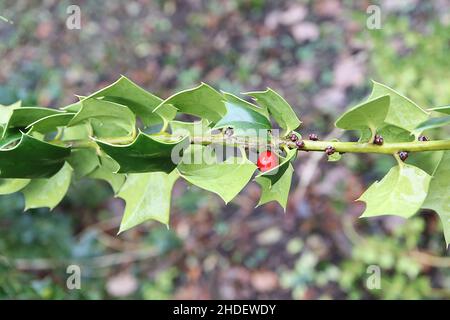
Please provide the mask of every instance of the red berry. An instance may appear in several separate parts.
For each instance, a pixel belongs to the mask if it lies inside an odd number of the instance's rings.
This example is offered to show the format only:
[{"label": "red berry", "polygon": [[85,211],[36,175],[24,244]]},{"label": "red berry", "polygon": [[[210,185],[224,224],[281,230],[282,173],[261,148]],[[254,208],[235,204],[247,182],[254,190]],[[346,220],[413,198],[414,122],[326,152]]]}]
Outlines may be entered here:
[{"label": "red berry", "polygon": [[257,165],[260,171],[264,172],[270,170],[278,165],[278,159],[275,154],[270,151],[263,151],[259,156],[257,161]]},{"label": "red berry", "polygon": [[315,141],[319,140],[318,135],[313,133],[311,134],[309,134],[309,140]]}]

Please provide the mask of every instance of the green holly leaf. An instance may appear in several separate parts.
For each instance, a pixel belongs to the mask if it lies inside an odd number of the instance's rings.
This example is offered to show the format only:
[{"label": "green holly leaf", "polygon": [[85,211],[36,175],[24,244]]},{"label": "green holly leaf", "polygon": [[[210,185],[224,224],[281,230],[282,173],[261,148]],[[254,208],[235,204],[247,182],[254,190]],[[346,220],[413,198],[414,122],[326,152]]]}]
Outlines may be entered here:
[{"label": "green holly leaf", "polygon": [[168,121],[174,118],[176,114],[176,109],[170,106],[163,106],[158,112],[154,112],[156,108],[160,105],[163,100],[142,88],[124,76],[121,76],[117,81],[106,87],[86,97],[81,97],[81,101],[70,105],[64,108],[67,111],[78,112],[81,108],[81,104],[83,100],[91,98],[101,98],[105,100],[126,106],[135,114],[140,118],[145,126],[149,126],[161,123],[161,121]]},{"label": "green holly leaf", "polygon": [[44,207],[47,207],[51,210],[63,199],[70,185],[72,173],[72,169],[68,163],[67,162],[56,174],[49,178],[33,179],[22,191],[25,198],[25,211],[29,209]]},{"label": "green holly leaf", "polygon": [[377,181],[370,186],[357,201],[364,201],[366,204],[366,209],[361,217],[369,217],[383,215],[397,215],[406,218],[408,218],[415,214],[421,207],[427,195],[431,177],[424,171],[412,165],[404,164],[402,165],[393,167],[381,181]]},{"label": "green holly leaf", "polygon": [[0,137],[4,137],[4,132],[8,127],[8,123],[14,110],[21,107],[21,101],[18,101],[8,106],[0,105],[0,125],[3,129],[0,132],[1,133]]},{"label": "green holly leaf", "polygon": [[211,87],[204,83],[195,88],[182,91],[173,95],[160,103],[156,108],[154,112],[158,112],[167,105],[171,105],[176,108],[179,112],[189,114],[203,118],[213,123],[219,121],[225,114],[226,110],[223,101],[222,95]]},{"label": "green holly leaf", "polygon": [[[149,172],[162,171],[168,173],[172,171],[178,164],[173,162],[175,159],[189,143],[189,137],[184,137],[176,141],[168,142],[144,133],[140,132],[135,140],[131,144],[125,145],[115,145],[99,140],[95,140],[102,150],[120,165],[119,173],[132,173]],[[171,156],[175,157],[173,160]]]},{"label": "green holly leaf", "polygon": [[81,124],[70,127],[64,127],[63,130],[63,134],[60,141],[86,140],[89,140],[93,134],[93,130],[90,124],[86,122],[87,123],[81,123]]},{"label": "green holly leaf", "polygon": [[258,104],[267,109],[273,117],[280,127],[284,129],[283,135],[284,135],[299,127],[301,123],[294,111],[287,101],[272,89],[268,88],[266,91],[252,92],[243,93],[254,98]]},{"label": "green holly leaf", "polygon": [[442,155],[441,159],[433,174],[430,184],[428,194],[423,205],[424,208],[432,209],[439,215],[442,222],[447,247],[450,243],[450,198],[449,194],[450,186],[450,151],[445,151]]},{"label": "green holly leaf", "polygon": [[432,176],[442,158],[443,151],[428,151],[424,152],[416,152],[410,153],[406,161],[409,164],[418,167],[426,172]]},{"label": "green holly leaf", "polygon": [[203,118],[202,120],[194,122],[188,122],[178,121],[174,120],[169,122],[170,129],[173,135],[188,136],[186,135],[193,136],[203,136],[207,135],[211,132],[211,128],[209,126],[209,122]]},{"label": "green holly leaf", "polygon": [[227,101],[225,104],[227,111],[226,115],[222,119],[218,121],[214,127],[214,129],[229,127],[234,128],[234,135],[257,135],[262,128],[266,130],[271,128],[271,124],[267,118],[261,114],[246,107],[245,105],[232,103]]},{"label": "green holly leaf", "polygon": [[386,142],[409,142],[414,141],[414,137],[410,131],[401,128],[393,125],[388,124],[384,124],[378,131],[378,135],[379,133],[383,138],[385,143]]},{"label": "green holly leaf", "polygon": [[23,133],[20,142],[10,149],[0,149],[0,178],[44,178],[52,176],[58,172],[63,166],[66,160],[69,156],[71,152],[70,148],[58,146],[39,140]]},{"label": "green holly leaf", "polygon": [[[18,140],[22,137],[22,133],[19,129],[15,128],[10,128],[3,132],[3,138],[0,138],[0,149],[2,148],[6,148],[7,146],[13,142]],[[0,131],[1,133],[1,129]]]},{"label": "green holly leaf", "polygon": [[70,164],[74,171],[76,176],[81,177],[85,176],[93,172],[96,168],[100,166],[100,162],[95,149],[89,149],[78,149],[72,150],[71,154],[67,161]]},{"label": "green holly leaf", "polygon": [[262,115],[270,122],[270,118],[269,113],[267,107],[263,106],[259,106],[249,102],[233,94],[226,92],[222,91],[222,95],[224,96],[225,100],[231,103],[238,105],[240,105],[248,109],[250,109]]},{"label": "green holly leaf", "polygon": [[13,110],[7,123],[5,128],[24,128],[36,121],[42,118],[52,115],[64,113],[62,111],[48,108],[32,107],[21,107]]},{"label": "green holly leaf", "polygon": [[88,177],[105,181],[111,186],[115,194],[117,194],[124,183],[126,178],[126,174],[122,174],[114,173],[119,170],[120,166],[113,159],[105,155],[101,155],[99,161],[100,165],[90,173],[89,172]]},{"label": "green holly leaf", "polygon": [[131,135],[135,129],[135,122],[136,122],[134,113],[127,107],[116,103],[93,98],[81,100],[82,106],[78,113],[71,120],[67,126],[70,127],[83,123],[88,122],[92,127],[94,135],[98,137],[110,137]]},{"label": "green holly leaf", "polygon": [[29,130],[29,133],[34,132],[45,133],[49,133],[57,130],[58,127],[66,127],[75,115],[75,113],[56,113],[58,114],[53,114],[39,119],[32,123],[27,126],[26,129]]},{"label": "green holly leaf", "polygon": [[450,105],[446,106],[441,106],[428,109],[428,111],[434,111],[450,115]]},{"label": "green holly leaf", "polygon": [[261,196],[257,207],[264,204],[272,201],[276,201],[281,205],[284,210],[286,210],[286,208],[292,177],[294,170],[291,163],[290,165],[289,161],[286,170],[281,174],[276,182],[272,183],[271,179],[266,176],[262,175],[255,178],[255,180],[261,187]]},{"label": "green holly leaf", "polygon": [[416,127],[413,131],[414,135],[418,135],[423,131],[437,128],[450,125],[450,116],[447,116],[443,117],[431,118],[423,122]]},{"label": "green holly leaf", "polygon": [[390,99],[388,95],[384,95],[367,101],[351,108],[338,118],[335,124],[338,128],[349,130],[357,130],[361,131],[365,130],[369,132],[369,136],[367,140],[376,132],[378,128],[382,126],[388,112],[389,108]]},{"label": "green holly leaf", "polygon": [[0,195],[2,195],[11,194],[21,190],[22,189],[27,185],[28,185],[31,180],[29,179],[0,179]]},{"label": "green holly leaf", "polygon": [[227,203],[231,201],[245,186],[251,178],[256,168],[255,164],[245,158],[240,158],[232,157],[223,162],[211,161],[205,161],[205,157],[200,157],[200,163],[184,160],[188,159],[195,158],[194,152],[202,152],[204,156],[212,153],[205,151],[205,147],[198,146],[194,148],[188,148],[185,153],[183,159],[177,168],[183,178],[189,182],[203,189],[217,194]]},{"label": "green holly leaf", "polygon": [[391,88],[375,81],[373,81],[373,89],[369,99],[369,101],[382,96],[389,95],[390,99],[390,103],[389,110],[385,119],[386,123],[396,126],[409,131],[413,131],[419,124],[428,118],[428,113],[412,101]]},{"label": "green holly leaf", "polygon": [[178,173],[175,169],[172,173],[168,174],[161,172],[138,174],[129,174],[117,197],[123,198],[126,203],[125,212],[120,227],[119,233],[127,230],[139,224],[151,219],[156,220],[168,226],[169,220],[171,195],[173,186],[178,177]]}]

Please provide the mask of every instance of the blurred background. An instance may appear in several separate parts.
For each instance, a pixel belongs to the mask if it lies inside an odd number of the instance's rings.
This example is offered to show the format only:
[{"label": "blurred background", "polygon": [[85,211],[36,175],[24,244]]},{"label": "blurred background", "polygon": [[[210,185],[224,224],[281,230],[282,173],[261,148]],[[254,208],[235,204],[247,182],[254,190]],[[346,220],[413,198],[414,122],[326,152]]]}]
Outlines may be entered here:
[{"label": "blurred background", "polygon": [[[23,213],[23,199],[21,194],[0,197],[0,298],[77,299],[125,298],[152,299],[419,299],[450,297],[450,263],[438,217],[432,212],[422,212],[408,220],[391,217],[358,219],[364,205],[355,201],[372,180],[381,178],[394,162],[390,157],[346,154],[339,163],[328,163],[320,153],[302,153],[298,161],[286,214],[276,203],[254,209],[259,199],[259,187],[253,182],[227,207],[217,196],[180,182],[175,186],[169,230],[159,223],[149,223],[116,236],[124,204],[121,199],[115,199],[108,185],[92,180],[80,180],[73,183],[67,197],[52,213],[44,208]],[[0,104],[6,105],[21,99],[25,105],[61,107],[77,100],[74,94],[87,95],[125,75],[146,89],[164,98],[179,90],[195,86],[202,81],[221,89],[237,93],[270,87],[282,94],[292,105],[303,122],[301,133],[340,136],[339,132],[332,132],[334,121],[341,112],[365,98],[370,91],[371,79],[385,83],[403,93],[425,108],[447,104],[450,100],[450,1],[338,1],[189,0],[183,1],[45,1],[1,0],[0,5]],[[68,290],[66,267],[71,264],[80,265],[82,273],[81,290]],[[81,30],[70,30],[66,27],[67,7],[75,3],[81,8]],[[367,7],[375,3],[381,10],[381,29],[367,29]],[[381,268],[381,289],[370,290],[366,285],[371,264]],[[444,133],[432,132],[434,139]]]}]

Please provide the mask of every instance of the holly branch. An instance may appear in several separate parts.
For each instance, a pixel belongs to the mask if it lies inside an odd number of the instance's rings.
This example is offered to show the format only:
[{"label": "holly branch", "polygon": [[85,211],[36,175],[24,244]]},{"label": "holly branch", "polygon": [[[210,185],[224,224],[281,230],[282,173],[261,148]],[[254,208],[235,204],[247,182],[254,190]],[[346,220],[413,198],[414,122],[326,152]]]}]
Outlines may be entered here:
[{"label": "holly branch", "polygon": [[[85,177],[107,181],[117,196],[125,200],[126,205],[120,228],[120,232],[152,219],[169,225],[171,191],[176,181],[182,179],[188,183],[217,194],[228,204],[252,178],[261,186],[261,196],[258,206],[274,200],[286,209],[294,169],[292,163],[300,152],[316,151],[325,153],[329,161],[338,161],[347,153],[374,153],[393,155],[399,164],[390,169],[384,178],[372,184],[358,199],[367,205],[362,216],[397,215],[407,218],[413,215],[422,208],[432,209],[440,215],[447,243],[450,243],[450,167],[450,139],[433,140],[427,133],[450,124],[450,107],[441,107],[425,110],[395,90],[377,82],[373,82],[373,90],[367,100],[347,110],[335,123],[336,127],[359,135],[358,141],[321,141],[317,134],[302,135],[306,130],[288,102],[272,89],[245,93],[249,100],[227,92],[219,92],[206,84],[176,93],[164,100],[141,88],[124,76],[116,82],[61,109],[22,106],[20,102],[7,106],[0,106],[0,194],[23,192],[25,199],[25,209],[44,207],[54,208],[63,198],[72,181]],[[199,120],[188,122],[179,120],[180,113],[195,116]],[[222,149],[232,149],[231,155],[226,153]]]}]

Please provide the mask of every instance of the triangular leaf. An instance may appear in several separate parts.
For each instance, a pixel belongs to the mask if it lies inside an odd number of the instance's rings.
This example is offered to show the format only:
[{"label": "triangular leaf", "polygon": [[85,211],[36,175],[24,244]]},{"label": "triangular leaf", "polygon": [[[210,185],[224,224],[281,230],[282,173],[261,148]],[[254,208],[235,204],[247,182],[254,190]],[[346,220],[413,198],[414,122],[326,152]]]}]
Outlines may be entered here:
[{"label": "triangular leaf", "polygon": [[117,194],[124,183],[126,176],[123,174],[116,173],[119,169],[119,165],[112,159],[108,156],[100,156],[100,165],[94,170],[87,175],[91,178],[103,180],[110,184],[115,194]]},{"label": "triangular leaf", "polygon": [[11,194],[21,190],[22,189],[27,185],[28,185],[31,180],[29,179],[0,179],[0,195],[2,195]]},{"label": "triangular leaf", "polygon": [[76,113],[57,113],[59,114],[54,114],[41,118],[30,124],[25,128],[31,130],[28,132],[34,132],[47,133],[51,132],[56,131],[58,127],[66,126],[71,121],[75,114]]},{"label": "triangular leaf", "polygon": [[289,162],[287,168],[275,183],[272,183],[271,179],[266,176],[259,176],[255,178],[256,182],[261,185],[261,195],[260,200],[257,206],[259,206],[271,201],[276,201],[283,207],[284,211],[286,208],[292,177],[294,170],[291,164]]},{"label": "triangular leaf", "polygon": [[119,173],[132,173],[149,172],[162,171],[168,173],[172,171],[177,165],[172,157],[177,157],[188,144],[189,138],[185,137],[177,141],[171,142],[167,142],[147,134],[140,132],[135,140],[131,144],[125,145],[116,145],[96,140],[97,144],[101,147],[103,151],[116,161],[120,166]]},{"label": "triangular leaf", "polygon": [[366,202],[366,209],[361,217],[369,217],[383,215],[396,215],[407,218],[415,214],[420,208],[426,198],[431,178],[426,172],[412,165],[405,164],[393,167],[381,181],[377,181],[370,186],[358,200]]},{"label": "triangular leaf", "polygon": [[428,109],[428,111],[434,111],[450,115],[450,105],[446,106],[441,106]]},{"label": "triangular leaf", "polygon": [[88,175],[101,165],[95,149],[87,148],[82,149],[76,149],[72,151],[70,156],[67,161],[70,164],[74,171],[76,176],[81,177]]},{"label": "triangular leaf", "polygon": [[135,117],[132,111],[127,107],[116,103],[92,98],[81,100],[82,107],[79,111],[68,124],[69,127],[81,124],[87,122],[92,126],[95,137],[110,137],[131,135],[135,127]]},{"label": "triangular leaf", "polygon": [[445,151],[435,171],[431,180],[427,197],[422,207],[431,209],[437,212],[441,219],[447,246],[450,244],[450,197],[449,193],[450,187],[450,151]]},{"label": "triangular leaf", "polygon": [[[213,163],[205,161],[190,163],[181,162],[177,167],[182,177],[191,183],[203,189],[216,193],[227,203],[233,199],[245,186],[251,178],[257,166],[245,158],[238,158],[232,157],[223,162],[215,162]],[[184,159],[188,158],[192,152],[202,151],[202,149],[196,148],[189,148],[185,153]]]},{"label": "triangular leaf", "polygon": [[222,95],[211,87],[204,83],[203,83],[197,87],[179,92],[173,95],[160,103],[160,105],[156,107],[155,112],[159,112],[166,105],[173,105],[179,112],[194,115],[208,120],[213,123],[215,123],[223,117],[226,111],[225,108]]},{"label": "triangular leaf", "polygon": [[294,111],[287,101],[272,89],[269,88],[265,91],[253,92],[249,92],[243,93],[253,97],[257,102],[260,105],[268,110],[280,127],[284,129],[284,135],[299,127],[301,123]]},{"label": "triangular leaf", "polygon": [[195,122],[188,122],[178,121],[174,120],[169,122],[169,125],[171,129],[172,134],[174,135],[187,136],[185,135],[194,136],[202,136],[209,135],[211,129],[207,120],[203,119]]},{"label": "triangular leaf", "polygon": [[230,127],[234,128],[234,135],[247,135],[251,134],[253,135],[258,134],[260,129],[270,129],[271,125],[269,121],[266,117],[259,113],[248,108],[243,104],[237,104],[233,102],[228,102],[228,100],[225,104],[227,111],[226,115],[221,119],[217,123],[214,127],[216,129],[221,128]]},{"label": "triangular leaf", "polygon": [[120,227],[119,233],[129,229],[139,224],[151,219],[156,220],[168,226],[169,220],[171,193],[173,186],[178,177],[178,173],[175,169],[172,173],[168,174],[160,172],[137,174],[132,174],[128,175],[127,179],[117,196],[124,199],[126,203],[125,212]]},{"label": "triangular leaf", "polygon": [[41,178],[50,177],[57,173],[63,166],[71,151],[69,148],[58,146],[42,141],[22,133],[22,137],[19,143],[10,149],[0,149],[0,178]]},{"label": "triangular leaf", "polygon": [[413,132],[417,135],[424,131],[450,125],[450,116],[447,116],[443,117],[431,118],[423,122],[416,127]]},{"label": "triangular leaf", "polygon": [[411,131],[428,118],[428,113],[413,102],[393,89],[383,84],[373,81],[373,89],[369,99],[370,100],[383,96],[389,95],[390,99],[390,105],[388,113],[385,120],[386,123]]},{"label": "triangular leaf", "polygon": [[25,210],[42,207],[47,207],[51,210],[61,201],[67,192],[70,184],[72,173],[72,169],[67,162],[58,173],[49,178],[43,179],[33,179],[22,191],[25,198]]},{"label": "triangular leaf", "polygon": [[270,118],[269,113],[267,107],[263,106],[259,106],[249,102],[233,94],[226,92],[222,91],[222,93],[226,101],[239,105],[243,106],[256,112],[261,114],[262,115],[270,122]]},{"label": "triangular leaf", "polygon": [[86,97],[82,97],[80,102],[75,103],[66,107],[65,110],[78,112],[81,108],[81,103],[84,99],[93,98],[102,98],[107,101],[115,102],[126,106],[132,110],[142,121],[144,125],[148,126],[160,123],[163,119],[167,121],[173,119],[176,113],[176,110],[170,106],[166,106],[157,112],[154,113],[155,108],[161,104],[162,99],[148,92],[122,75],[117,81],[106,87]]},{"label": "triangular leaf", "polygon": [[385,95],[362,103],[346,111],[335,123],[336,127],[348,130],[358,130],[369,129],[371,133],[375,133],[379,127],[383,125],[385,119],[389,109],[389,96]]}]

